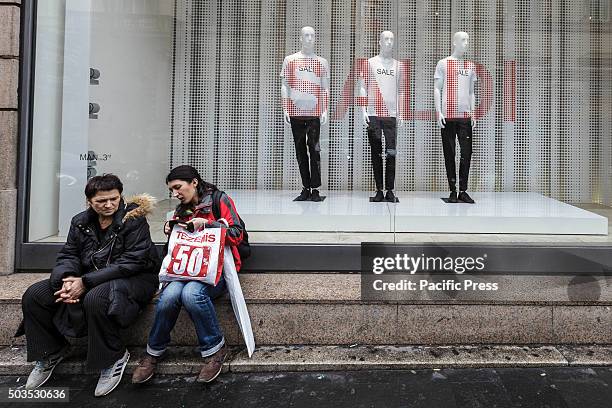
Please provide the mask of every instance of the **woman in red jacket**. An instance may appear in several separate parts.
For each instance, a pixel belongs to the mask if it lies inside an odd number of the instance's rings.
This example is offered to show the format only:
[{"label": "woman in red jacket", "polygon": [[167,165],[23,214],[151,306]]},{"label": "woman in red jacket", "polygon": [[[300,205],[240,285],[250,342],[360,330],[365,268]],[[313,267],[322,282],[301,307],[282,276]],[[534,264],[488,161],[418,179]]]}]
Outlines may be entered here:
[{"label": "woman in red jacket", "polygon": [[[158,361],[163,355],[170,340],[170,333],[175,324],[182,305],[186,309],[194,324],[199,343],[201,355],[204,359],[204,364],[198,377],[198,382],[210,382],[218,376],[227,355],[225,340],[220,328],[212,300],[226,292],[225,280],[221,278],[216,286],[197,281],[178,281],[164,282],[156,308],[154,321],[149,336],[146,353],[133,373],[132,383],[144,383],[153,376]],[[219,210],[221,218],[217,220],[213,212],[213,194],[218,187],[204,181],[193,166],[184,165],[175,168],[167,175],[166,182],[172,196],[180,201],[175,211],[173,219],[184,225],[192,223],[195,230],[211,227],[226,227],[226,244],[230,246],[237,270],[240,270],[241,262],[237,247],[243,239],[244,231],[232,199],[223,192],[220,197]],[[167,236],[172,232],[168,221],[163,228]]]}]

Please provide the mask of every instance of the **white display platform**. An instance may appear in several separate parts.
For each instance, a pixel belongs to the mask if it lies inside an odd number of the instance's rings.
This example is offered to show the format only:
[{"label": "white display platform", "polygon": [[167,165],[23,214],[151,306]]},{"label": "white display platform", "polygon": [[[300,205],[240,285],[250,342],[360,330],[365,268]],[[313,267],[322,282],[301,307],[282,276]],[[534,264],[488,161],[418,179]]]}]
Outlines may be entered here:
[{"label": "white display platform", "polygon": [[535,193],[491,192],[469,192],[477,204],[447,204],[440,199],[449,193],[435,192],[396,192],[401,203],[370,203],[368,197],[374,193],[359,191],[343,191],[321,192],[328,197],[322,202],[293,202],[299,191],[257,190],[235,190],[227,191],[234,200],[249,231],[310,231],[377,232],[450,233],[541,234],[608,235],[608,218]]},{"label": "white display platform", "polygon": [[391,215],[387,203],[372,203],[368,201],[369,193],[361,191],[327,192],[321,194],[328,197],[322,202],[297,202],[291,201],[299,195],[299,191],[259,190],[243,190],[231,191],[225,190],[235,202],[239,213],[245,222],[248,231],[356,231],[391,232],[393,227]]},{"label": "white display platform", "polygon": [[425,192],[411,192],[404,195],[405,199],[395,207],[395,232],[463,233],[530,234],[608,235],[608,218],[536,193],[493,192],[479,193],[470,193],[476,204],[446,204],[440,199],[448,194]]}]

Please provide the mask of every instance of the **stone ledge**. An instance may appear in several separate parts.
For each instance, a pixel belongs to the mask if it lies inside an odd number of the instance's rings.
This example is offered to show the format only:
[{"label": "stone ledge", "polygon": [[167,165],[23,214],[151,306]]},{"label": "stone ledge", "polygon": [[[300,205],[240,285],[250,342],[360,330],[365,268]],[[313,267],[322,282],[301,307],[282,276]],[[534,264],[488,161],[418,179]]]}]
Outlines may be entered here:
[{"label": "stone ledge", "polygon": [[[259,346],[276,345],[349,345],[354,343],[376,345],[410,345],[521,344],[612,344],[612,308],[608,306],[575,306],[504,304],[417,304],[375,303],[361,302],[350,289],[351,285],[345,285],[332,291],[333,283],[354,279],[353,275],[323,274],[311,276],[288,274],[242,274],[241,279],[248,306],[256,342]],[[12,336],[21,320],[21,295],[28,285],[48,276],[48,274],[15,274],[0,278],[0,314],[6,316],[0,328],[0,345],[25,344],[22,336],[13,343]],[[230,303],[226,297],[215,301],[216,311],[223,331],[229,345],[242,345],[243,341]],[[123,331],[124,341],[131,346],[143,346],[146,342],[154,315],[154,304],[150,304],[130,329]],[[172,333],[172,345],[189,346],[197,344],[192,321],[183,309]],[[279,294],[288,293],[293,295],[279,298]]]},{"label": "stone ledge", "polygon": [[[201,368],[202,361],[197,354],[195,348],[185,347],[175,347],[169,349],[168,356],[159,365],[159,374],[192,374],[197,375]],[[25,347],[8,347],[0,350],[0,375],[28,375],[34,363],[26,361],[26,352]],[[71,352],[68,358],[57,367],[55,372],[59,374],[90,374],[95,372],[87,368],[85,363],[86,347],[74,347]],[[129,348],[131,355],[126,370],[127,373],[131,374],[136,366],[139,358],[144,354],[144,348]],[[229,363],[225,363],[223,371],[227,372],[229,368]],[[234,354],[237,352],[232,349]]]},{"label": "stone ledge", "polygon": [[[612,366],[612,346],[583,347],[555,346],[541,347],[519,346],[485,346],[398,347],[394,346],[359,346],[353,347],[331,346],[289,346],[261,347],[256,350],[252,358],[248,358],[244,349],[240,347],[232,347],[228,360],[224,365],[224,372],[267,372],[308,371],[422,369],[465,368],[540,367],[578,365],[601,366]],[[194,347],[175,347],[169,349],[168,356],[159,363],[158,373],[167,374],[198,375],[202,362]],[[0,375],[28,375],[34,363],[26,361],[25,347],[8,347],[0,350]],[[85,348],[75,347],[69,358],[55,369],[58,374],[88,374],[93,372],[85,367]],[[144,348],[131,348],[132,354],[126,370],[129,375],[133,371],[139,358],[144,352]],[[598,355],[598,359],[589,359],[588,355]],[[565,357],[571,355],[571,360]]]},{"label": "stone ledge", "polygon": [[612,346],[606,347],[587,345],[580,345],[572,346],[562,345],[557,347],[558,351],[567,359],[569,366],[607,366],[612,365]]},{"label": "stone ledge", "polygon": [[[470,297],[451,297],[444,295],[428,298],[408,297],[386,302],[380,301],[361,301],[360,274],[319,273],[313,274],[289,272],[285,273],[243,273],[239,275],[246,299],[249,304],[261,303],[266,304],[365,304],[454,305],[496,305],[555,306],[603,306],[612,305],[612,285],[601,283],[601,297],[590,301],[575,300],[568,296],[567,286],[572,277],[532,277],[538,281],[521,282],[522,277],[504,277],[506,284],[513,287],[512,296],[499,300],[489,294]],[[21,296],[28,286],[35,282],[48,278],[50,273],[19,273],[0,277],[0,303],[20,302]]]}]

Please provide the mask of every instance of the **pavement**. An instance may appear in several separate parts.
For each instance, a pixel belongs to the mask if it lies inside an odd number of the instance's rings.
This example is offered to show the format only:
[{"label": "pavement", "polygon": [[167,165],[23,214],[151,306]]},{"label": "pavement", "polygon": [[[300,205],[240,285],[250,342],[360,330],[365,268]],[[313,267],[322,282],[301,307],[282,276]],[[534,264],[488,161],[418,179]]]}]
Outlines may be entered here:
[{"label": "pavement", "polygon": [[[222,371],[238,373],[269,372],[392,370],[436,368],[562,367],[567,366],[581,367],[612,366],[612,345],[559,345],[553,346],[513,345],[398,346],[355,345],[345,346],[319,346],[305,345],[283,346],[260,346],[249,359],[245,348],[238,346],[230,347],[230,353]],[[158,365],[158,373],[172,375],[187,375],[199,373],[202,362],[197,347],[170,347],[166,356]],[[34,363],[27,361],[25,346],[14,346],[0,349],[0,375],[28,375]],[[77,375],[96,374],[86,368],[86,349],[82,346],[75,345],[70,354],[55,370],[56,374]],[[127,373],[131,373],[144,352],[144,347],[129,347],[131,357],[126,369]]]},{"label": "pavement", "polygon": [[[195,382],[195,375],[164,375],[155,377],[149,383],[137,386],[129,383],[129,376],[125,376],[119,387],[106,397],[94,398],[93,393],[97,379],[95,375],[56,375],[44,386],[69,388],[69,403],[1,403],[2,407],[48,406],[95,407],[277,407],[352,407],[476,408],[516,407],[583,408],[610,408],[612,404],[612,367],[550,367],[516,368],[502,368],[333,371],[329,372],[291,372],[225,373],[212,383],[204,385]],[[5,397],[8,387],[18,387],[25,382],[25,376],[0,376],[1,399]]]}]

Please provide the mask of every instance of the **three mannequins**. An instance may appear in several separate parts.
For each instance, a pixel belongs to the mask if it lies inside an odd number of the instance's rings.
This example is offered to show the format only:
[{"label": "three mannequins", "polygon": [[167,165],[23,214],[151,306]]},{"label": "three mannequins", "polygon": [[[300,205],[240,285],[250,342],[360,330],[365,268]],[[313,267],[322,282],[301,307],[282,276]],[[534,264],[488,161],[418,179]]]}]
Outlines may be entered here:
[{"label": "three mannequins", "polygon": [[323,200],[318,190],[321,185],[320,152],[320,126],[327,123],[329,98],[330,67],[328,61],[314,53],[315,37],[314,28],[306,26],[301,29],[300,41],[302,46],[301,51],[285,57],[281,72],[282,81],[281,92],[285,122],[291,126],[299,169],[303,187],[302,191],[294,201],[312,201],[319,202]]},{"label": "three mannequins", "polygon": [[[467,194],[468,180],[472,151],[472,130],[475,125],[474,113],[475,105],[475,82],[478,80],[474,63],[463,58],[469,43],[469,35],[464,32],[456,32],[452,38],[453,51],[452,55],[441,60],[437,64],[434,76],[434,102],[437,115],[437,122],[441,129],[442,143],[450,194],[447,202],[452,203],[462,202],[473,204],[474,200]],[[459,189],[457,194],[455,156],[456,139],[458,139],[460,147]]]},{"label": "three mannequins", "polygon": [[[401,71],[399,62],[393,58],[394,36],[391,31],[385,31],[380,34],[379,45],[379,54],[369,59],[361,80],[360,95],[367,98],[367,105],[362,107],[362,119],[367,128],[368,139],[371,149],[371,158],[376,188],[375,196],[370,199],[374,202],[386,201],[395,203],[397,200],[393,192],[395,179],[396,157],[398,105],[401,79],[400,75]],[[385,169],[384,186],[386,193],[383,197],[383,156],[385,161]],[[383,155],[382,140],[383,133],[385,140],[385,151]]]},{"label": "three mannequins", "polygon": [[[314,53],[315,30],[307,25],[300,30],[301,51],[285,57],[280,75],[282,79],[281,87],[284,121],[291,126],[303,189],[294,201],[323,201],[318,189],[321,185],[320,139],[320,126],[328,123],[330,68],[328,61]],[[474,62],[463,59],[469,44],[469,35],[464,32],[456,32],[452,39],[453,52],[450,56],[438,61],[434,76],[434,102],[438,124],[440,128],[447,176],[450,192],[447,202],[452,203],[460,202],[473,204],[474,200],[467,193],[469,172],[472,152],[472,130],[475,125],[475,83],[478,79]],[[398,118],[402,84],[400,62],[393,58],[394,34],[384,30],[379,37],[379,54],[367,60],[367,66],[361,70],[359,92],[361,99],[361,116],[367,128],[368,139],[371,149],[371,159],[377,193],[369,199],[374,202],[386,201],[394,203],[399,201],[393,192],[394,188],[397,148],[397,127],[403,124]],[[457,192],[457,175],[455,163],[457,139],[460,146],[459,187]]]}]

